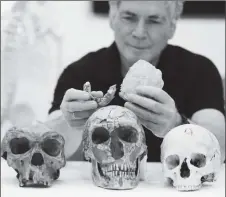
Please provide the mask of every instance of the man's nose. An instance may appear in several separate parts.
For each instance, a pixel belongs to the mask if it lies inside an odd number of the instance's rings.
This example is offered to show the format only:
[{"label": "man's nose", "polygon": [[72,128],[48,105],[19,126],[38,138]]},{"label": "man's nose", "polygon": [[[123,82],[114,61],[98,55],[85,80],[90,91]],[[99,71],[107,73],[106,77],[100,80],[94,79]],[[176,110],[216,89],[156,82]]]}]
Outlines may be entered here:
[{"label": "man's nose", "polygon": [[133,36],[138,39],[145,39],[146,37],[146,26],[144,20],[140,20],[136,26],[133,32],[132,33]]}]

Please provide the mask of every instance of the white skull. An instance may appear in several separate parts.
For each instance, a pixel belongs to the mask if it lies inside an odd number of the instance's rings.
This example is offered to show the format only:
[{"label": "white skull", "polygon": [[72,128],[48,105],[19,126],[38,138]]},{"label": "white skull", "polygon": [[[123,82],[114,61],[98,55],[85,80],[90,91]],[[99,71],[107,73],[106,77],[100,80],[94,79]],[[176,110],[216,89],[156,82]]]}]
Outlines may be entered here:
[{"label": "white skull", "polygon": [[92,177],[94,184],[100,187],[108,189],[131,189],[137,186],[141,178],[140,175],[140,162],[147,154],[147,149],[145,135],[144,131],[135,114],[131,111],[123,107],[117,106],[108,106],[99,109],[90,117],[86,123],[83,138],[83,145],[85,157],[88,160],[92,162]]},{"label": "white skull", "polygon": [[200,126],[192,124],[186,124],[174,128],[166,135],[162,143],[161,148],[161,160],[163,167],[164,177],[170,182],[171,182],[176,189],[180,191],[189,191],[196,190],[200,189],[204,182],[212,182],[217,179],[217,175],[220,170],[221,164],[221,156],[219,143],[215,136],[211,132],[204,128]]},{"label": "white skull", "polygon": [[19,129],[15,127],[8,130],[4,137],[2,142],[1,155],[4,159],[6,159],[9,166],[13,168],[17,173],[17,177],[19,181],[19,186],[32,186],[36,185],[43,186],[50,186],[54,180],[58,179],[60,175],[60,169],[65,166],[66,162],[64,154],[64,138],[59,134],[47,128],[44,124],[38,123],[37,125],[33,125],[28,128]]}]

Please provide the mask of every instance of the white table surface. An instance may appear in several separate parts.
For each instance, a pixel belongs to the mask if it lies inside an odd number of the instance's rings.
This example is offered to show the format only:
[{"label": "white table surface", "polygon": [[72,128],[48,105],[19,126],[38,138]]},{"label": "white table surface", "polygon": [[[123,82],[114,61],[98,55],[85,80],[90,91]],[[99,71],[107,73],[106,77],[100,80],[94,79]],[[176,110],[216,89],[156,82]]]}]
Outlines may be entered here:
[{"label": "white table surface", "polygon": [[67,197],[71,196],[75,197],[79,197],[87,194],[93,196],[105,196],[107,197],[112,196],[116,197],[121,196],[125,197],[128,196],[130,197],[139,195],[151,197],[161,196],[174,197],[182,197],[186,196],[199,197],[225,197],[225,165],[222,166],[221,173],[217,181],[214,183],[204,185],[200,190],[191,192],[180,192],[173,188],[164,186],[163,181],[163,177],[161,171],[161,163],[147,163],[147,178],[145,181],[141,181],[138,186],[134,189],[130,190],[109,190],[97,187],[93,183],[91,177],[91,164],[87,162],[67,162],[66,166],[63,168],[61,170],[59,179],[55,181],[51,187],[47,188],[23,188],[19,187],[18,181],[16,178],[16,172],[12,168],[8,166],[6,161],[3,159],[1,159],[1,196],[4,197],[36,197],[34,196],[43,197]]}]

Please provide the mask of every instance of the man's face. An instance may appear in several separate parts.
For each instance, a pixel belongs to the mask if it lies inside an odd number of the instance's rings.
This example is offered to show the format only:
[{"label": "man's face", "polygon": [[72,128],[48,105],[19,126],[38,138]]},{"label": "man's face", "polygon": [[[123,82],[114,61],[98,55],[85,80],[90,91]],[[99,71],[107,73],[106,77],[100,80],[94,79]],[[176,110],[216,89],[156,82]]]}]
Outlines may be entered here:
[{"label": "man's face", "polygon": [[142,59],[154,63],[167,43],[168,40],[173,36],[174,32],[174,26],[171,19],[170,14],[169,8],[166,7],[165,2],[161,1],[121,1],[118,8],[118,11],[114,19],[110,19],[111,21],[111,26],[114,31],[115,35],[115,40],[120,52],[121,56],[131,65],[140,59]]}]

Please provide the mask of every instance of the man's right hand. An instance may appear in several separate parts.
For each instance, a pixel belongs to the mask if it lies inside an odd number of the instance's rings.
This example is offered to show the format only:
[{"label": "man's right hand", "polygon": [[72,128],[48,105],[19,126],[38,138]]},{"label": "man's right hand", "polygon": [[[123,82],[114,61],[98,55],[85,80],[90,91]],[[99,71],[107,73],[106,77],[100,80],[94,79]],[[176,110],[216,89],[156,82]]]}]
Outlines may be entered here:
[{"label": "man's right hand", "polygon": [[[97,109],[98,105],[96,101],[92,100],[91,99],[90,95],[86,92],[81,90],[73,89],[68,89],[65,94],[62,102],[60,107],[63,114],[66,120],[71,127],[73,127],[80,128],[84,126],[87,120],[96,109]],[[91,94],[96,97],[103,97],[103,92],[99,91],[95,92],[94,90]]]}]

